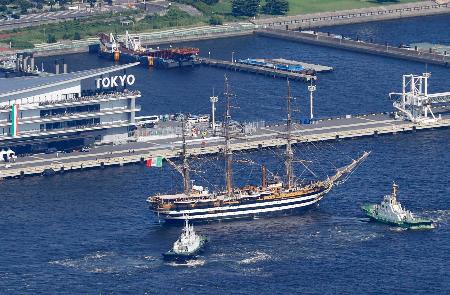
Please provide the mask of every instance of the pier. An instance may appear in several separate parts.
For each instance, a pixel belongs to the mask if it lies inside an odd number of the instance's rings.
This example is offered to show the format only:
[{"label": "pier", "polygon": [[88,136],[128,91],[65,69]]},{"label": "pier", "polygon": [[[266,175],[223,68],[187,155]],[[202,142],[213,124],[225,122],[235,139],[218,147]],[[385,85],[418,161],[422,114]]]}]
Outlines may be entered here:
[{"label": "pier", "polygon": [[289,60],[282,58],[278,58],[276,59],[266,60],[272,62],[289,65],[297,65],[302,67],[306,69],[311,69],[318,73],[330,72],[334,70],[333,67],[317,64],[313,64],[300,61],[293,60]]},{"label": "pier", "polygon": [[439,1],[419,1],[419,2],[383,5],[365,8],[316,13],[288,16],[273,17],[267,18],[262,18],[252,21],[261,28],[269,28],[306,29],[329,26],[378,21],[433,15],[446,14],[450,13],[450,3],[436,3]]},{"label": "pier", "polygon": [[[141,142],[130,142],[126,144],[116,145],[98,146],[87,152],[80,152],[53,154],[40,154],[23,157],[19,157],[15,163],[4,163],[0,173],[0,179],[17,178],[28,176],[61,173],[93,168],[102,168],[110,166],[121,166],[133,163],[143,163],[147,159],[158,156],[166,158],[175,158],[179,156],[181,147],[181,137],[162,138]],[[449,108],[434,109],[434,113],[441,118],[433,122],[415,123],[404,120],[395,120],[391,114],[374,114],[338,117],[315,121],[314,124],[294,124],[292,136],[297,143],[308,142],[317,142],[401,133],[450,127],[450,119]],[[282,124],[260,127],[250,134],[243,134],[234,138],[232,142],[232,149],[236,151],[244,151],[255,150],[268,147],[280,147],[285,145],[284,133],[286,126]],[[203,139],[195,138],[188,140],[189,152],[193,155],[200,155],[215,154],[221,152],[223,147],[223,139],[219,137],[208,137]]]},{"label": "pier", "polygon": [[346,50],[383,56],[402,59],[443,66],[450,67],[450,55],[427,51],[414,48],[401,48],[387,44],[379,44],[367,42],[360,40],[352,40],[329,34],[318,32],[304,32],[276,29],[269,29],[260,29],[255,31],[256,34],[261,36],[288,40],[316,45],[324,46]]},{"label": "pier", "polygon": [[259,66],[246,64],[241,63],[215,59],[207,58],[199,58],[200,63],[204,65],[213,67],[222,68],[228,70],[239,71],[264,75],[280,78],[288,78],[291,80],[301,80],[308,81],[317,79],[315,75],[299,73],[281,70]]}]

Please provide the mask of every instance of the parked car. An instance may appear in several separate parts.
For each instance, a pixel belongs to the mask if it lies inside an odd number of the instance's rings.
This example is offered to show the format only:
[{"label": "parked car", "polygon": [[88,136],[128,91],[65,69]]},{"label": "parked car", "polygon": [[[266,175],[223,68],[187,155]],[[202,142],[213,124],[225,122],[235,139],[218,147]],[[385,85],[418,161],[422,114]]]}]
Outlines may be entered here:
[{"label": "parked car", "polygon": [[198,117],[198,122],[209,122],[210,120],[210,116],[208,115],[202,115]]},{"label": "parked car", "polygon": [[82,150],[79,151],[84,152],[90,152],[91,148],[86,146],[80,149]]}]

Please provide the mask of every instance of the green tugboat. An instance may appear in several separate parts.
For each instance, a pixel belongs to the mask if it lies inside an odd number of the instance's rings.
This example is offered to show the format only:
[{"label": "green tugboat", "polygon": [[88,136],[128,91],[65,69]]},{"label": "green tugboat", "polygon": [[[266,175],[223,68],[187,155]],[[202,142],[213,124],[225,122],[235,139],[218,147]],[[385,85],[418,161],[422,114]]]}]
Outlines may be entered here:
[{"label": "green tugboat", "polygon": [[397,203],[397,192],[398,186],[393,182],[392,190],[392,194],[385,196],[381,204],[366,204],[362,206],[362,210],[372,219],[376,221],[408,229],[433,229],[435,226],[433,220],[429,219],[415,217],[410,211],[404,209],[398,201]]}]

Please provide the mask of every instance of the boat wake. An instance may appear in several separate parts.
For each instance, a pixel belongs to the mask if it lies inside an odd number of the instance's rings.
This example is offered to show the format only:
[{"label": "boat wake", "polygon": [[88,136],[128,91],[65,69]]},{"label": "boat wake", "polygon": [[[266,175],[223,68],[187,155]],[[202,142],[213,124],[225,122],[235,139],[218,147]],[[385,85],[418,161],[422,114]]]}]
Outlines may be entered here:
[{"label": "boat wake", "polygon": [[189,260],[184,263],[172,262],[168,262],[164,264],[175,267],[199,267],[205,265],[206,261],[205,259],[192,259],[194,260]]},{"label": "boat wake", "polygon": [[253,264],[261,262],[270,260],[271,258],[272,257],[268,254],[260,251],[255,251],[257,252],[253,253],[251,257],[243,259],[239,261],[238,260],[238,264],[245,265]]},{"label": "boat wake", "polygon": [[60,266],[67,268],[71,268],[91,273],[116,273],[132,271],[132,270],[147,269],[152,268],[158,259],[152,256],[136,257],[122,257],[113,252],[104,252],[98,251],[76,259],[71,258],[59,260],[50,261],[49,265]]},{"label": "boat wake", "polygon": [[422,216],[428,217],[429,218],[435,221],[438,225],[448,224],[450,220],[450,209],[445,209],[447,210],[441,210],[425,211],[419,214]]}]

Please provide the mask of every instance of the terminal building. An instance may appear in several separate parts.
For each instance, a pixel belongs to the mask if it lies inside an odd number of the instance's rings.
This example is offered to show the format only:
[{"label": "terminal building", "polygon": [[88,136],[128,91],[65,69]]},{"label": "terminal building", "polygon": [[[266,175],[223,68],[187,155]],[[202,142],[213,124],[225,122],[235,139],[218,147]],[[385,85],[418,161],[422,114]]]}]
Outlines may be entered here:
[{"label": "terminal building", "polygon": [[141,96],[139,91],[130,89],[135,81],[135,77],[127,73],[127,69],[139,63],[125,64],[103,68],[55,75],[36,77],[21,77],[0,79],[0,149],[10,148],[21,153],[45,151],[50,148],[63,149],[94,144],[113,143],[122,143],[128,141],[135,126],[136,112],[140,111],[140,106],[136,104],[136,99]]}]

